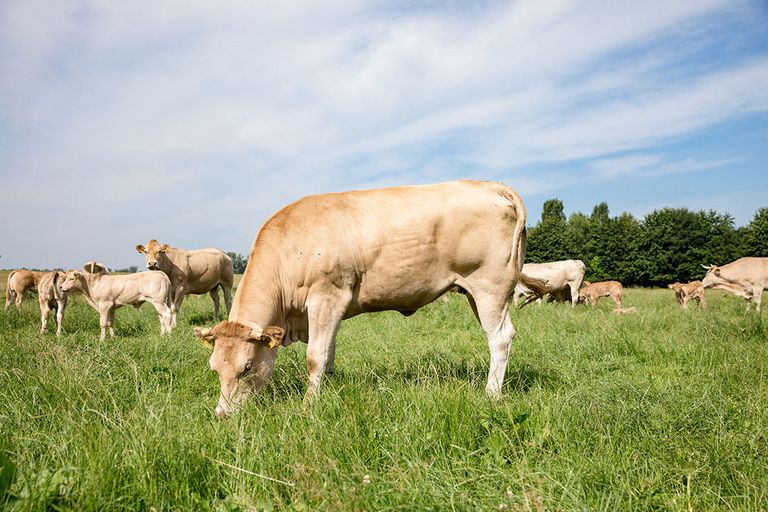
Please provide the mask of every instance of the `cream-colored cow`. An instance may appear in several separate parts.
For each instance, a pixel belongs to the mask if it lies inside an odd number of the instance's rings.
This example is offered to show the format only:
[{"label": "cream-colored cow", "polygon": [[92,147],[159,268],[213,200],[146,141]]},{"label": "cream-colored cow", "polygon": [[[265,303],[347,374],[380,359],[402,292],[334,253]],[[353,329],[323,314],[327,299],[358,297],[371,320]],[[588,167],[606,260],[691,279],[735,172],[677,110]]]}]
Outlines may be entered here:
[{"label": "cream-colored cow", "polygon": [[704,294],[704,288],[701,281],[696,280],[685,284],[676,282],[667,286],[674,291],[677,302],[685,309],[687,309],[689,300],[696,300],[699,305],[702,309],[706,308],[706,302]]},{"label": "cream-colored cow", "polygon": [[602,282],[595,282],[582,287],[579,291],[579,302],[590,304],[594,307],[600,298],[608,296],[612,297],[618,310],[622,308],[622,301],[623,287],[621,283],[617,281],[606,281]]},{"label": "cream-colored cow", "polygon": [[172,286],[173,320],[173,325],[176,326],[176,319],[186,294],[209,294],[213,301],[214,307],[214,318],[218,320],[220,302],[217,287],[222,287],[227,312],[231,310],[232,300],[231,295],[233,283],[233,264],[231,258],[221,250],[213,248],[190,250],[185,250],[171,247],[167,244],[161,244],[153,238],[145,245],[136,245],[137,252],[145,255],[147,269],[163,271],[169,278]]},{"label": "cream-colored cow", "polygon": [[89,304],[100,313],[100,340],[104,340],[107,327],[114,338],[114,315],[117,308],[126,305],[140,306],[145,302],[151,303],[159,315],[161,334],[171,333],[172,321],[170,290],[170,281],[164,273],[157,271],[152,271],[123,275],[110,275],[103,264],[95,262],[87,262],[82,271],[68,271],[61,286],[62,291],[81,293]]},{"label": "cream-colored cow", "polygon": [[[570,301],[574,307],[578,303],[579,292],[586,270],[586,265],[580,260],[565,260],[561,261],[542,263],[525,263],[522,270],[526,275],[546,281],[547,288],[551,289],[550,298],[557,301]],[[534,300],[541,301],[541,297],[533,293],[522,284],[518,283],[515,288],[513,295],[513,303],[517,304],[521,296],[527,297],[524,305]]]},{"label": "cream-colored cow", "polygon": [[712,265],[703,267],[708,271],[702,282],[703,288],[717,288],[727,290],[746,299],[748,311],[750,309],[753,301],[759,314],[763,290],[768,288],[768,257],[745,257],[720,267]]},{"label": "cream-colored cow", "polygon": [[60,336],[62,328],[63,317],[67,302],[67,293],[62,290],[61,286],[66,276],[65,272],[58,271],[48,272],[43,274],[40,280],[37,288],[39,305],[41,314],[41,335],[46,332],[49,314],[54,311],[56,312],[56,320],[57,324],[56,335]]},{"label": "cream-colored cow", "polygon": [[525,208],[518,194],[507,186],[491,182],[461,181],[434,185],[403,187],[310,196],[291,204],[270,217],[260,229],[252,245],[248,266],[236,293],[228,321],[211,328],[196,328],[196,334],[214,348],[209,365],[219,374],[221,394],[216,411],[220,416],[236,408],[248,395],[260,389],[272,373],[278,347],[299,340],[307,342],[308,399],[318,393],[323,374],[334,367],[335,340],[340,321],[362,313],[394,309],[408,316],[456,285],[465,290],[472,309],[485,332],[491,353],[486,393],[491,396],[500,396],[514,329],[508,313],[508,300],[518,280],[534,290],[542,291],[545,283],[522,274],[525,245]]},{"label": "cream-colored cow", "polygon": [[11,303],[15,302],[17,310],[19,311],[26,291],[36,291],[41,277],[43,276],[44,272],[39,272],[22,269],[12,271],[8,276],[6,291],[6,298],[4,311],[7,311]]}]

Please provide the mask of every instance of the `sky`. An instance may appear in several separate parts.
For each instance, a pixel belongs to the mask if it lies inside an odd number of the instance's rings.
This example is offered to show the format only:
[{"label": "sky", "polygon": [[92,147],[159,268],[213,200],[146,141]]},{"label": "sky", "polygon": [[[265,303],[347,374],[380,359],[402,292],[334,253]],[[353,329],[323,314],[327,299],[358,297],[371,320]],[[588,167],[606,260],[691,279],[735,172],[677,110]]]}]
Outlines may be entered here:
[{"label": "sky", "polygon": [[731,213],[737,226],[748,224],[757,209],[768,205],[768,2],[755,0],[473,1],[286,0],[278,2],[181,0],[116,2],[63,0],[2,0],[0,12],[0,268],[76,267],[95,259],[117,269],[144,263],[133,247],[154,238],[180,248],[214,247],[246,254],[259,227],[269,215],[298,198],[317,193],[447,181],[464,178],[501,181],[519,191],[528,209],[528,225],[537,223],[545,199],[562,199],[566,213],[588,212],[604,200],[614,216],[626,211],[638,217],[666,206]]}]

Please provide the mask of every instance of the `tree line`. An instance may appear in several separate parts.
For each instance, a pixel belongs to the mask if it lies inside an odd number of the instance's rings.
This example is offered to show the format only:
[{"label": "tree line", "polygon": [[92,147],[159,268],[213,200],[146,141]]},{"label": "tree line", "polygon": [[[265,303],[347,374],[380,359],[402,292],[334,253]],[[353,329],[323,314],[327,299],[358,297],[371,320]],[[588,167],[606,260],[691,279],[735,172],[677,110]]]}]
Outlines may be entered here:
[{"label": "tree line", "polygon": [[722,265],[744,256],[768,256],[768,208],[760,208],[747,226],[736,228],[732,216],[714,211],[692,211],[686,208],[665,208],[653,211],[640,220],[626,212],[614,217],[610,217],[608,204],[604,202],[596,205],[589,216],[577,211],[566,218],[562,201],[550,198],[544,203],[541,218],[535,226],[528,228],[528,242],[525,262],[546,262],[580,258],[587,266],[586,279],[593,281],[618,280],[625,285],[664,286],[675,281],[686,282],[702,278],[705,272],[700,264]]}]

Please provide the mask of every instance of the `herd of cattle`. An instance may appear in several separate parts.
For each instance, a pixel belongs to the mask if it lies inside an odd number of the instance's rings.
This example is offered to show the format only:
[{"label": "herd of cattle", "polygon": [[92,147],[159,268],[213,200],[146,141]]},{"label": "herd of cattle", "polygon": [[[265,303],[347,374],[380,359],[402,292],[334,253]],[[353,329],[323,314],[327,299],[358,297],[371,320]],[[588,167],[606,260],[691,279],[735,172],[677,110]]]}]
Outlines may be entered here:
[{"label": "herd of cattle", "polygon": [[[229,319],[211,328],[195,328],[195,334],[213,349],[209,366],[218,373],[221,388],[216,413],[222,416],[237,408],[248,396],[262,388],[272,373],[278,348],[300,340],[307,343],[308,399],[317,394],[323,374],[333,372],[337,331],[341,320],[366,312],[396,310],[407,316],[454,288],[463,291],[488,340],[491,357],[486,392],[492,396],[500,395],[514,329],[508,313],[510,296],[515,304],[525,297],[521,306],[548,296],[550,301],[595,304],[601,297],[612,296],[618,312],[633,312],[634,308],[622,308],[622,285],[618,281],[584,282],[585,264],[577,260],[524,265],[526,209],[516,191],[495,182],[461,181],[449,183],[308,196],[278,211],[262,225],[252,245],[248,265],[233,300],[233,265],[229,257],[218,249],[180,250],[154,240],[135,248],[144,255],[148,272],[123,275],[111,275],[103,264],[88,261],[82,270],[42,273],[16,269],[8,276],[5,310],[14,300],[18,308],[26,291],[37,289],[43,333],[51,312],[55,311],[59,335],[68,293],[79,293],[100,314],[100,339],[105,339],[107,328],[114,337],[114,309],[150,302],[158,313],[162,334],[172,331],[186,294],[211,294],[217,321],[219,306],[218,287],[222,288]],[[759,310],[762,291],[768,287],[768,258],[743,258],[722,267],[709,266],[703,281],[669,284],[684,309],[692,298],[705,308],[704,288],[722,288],[745,298]]]}]

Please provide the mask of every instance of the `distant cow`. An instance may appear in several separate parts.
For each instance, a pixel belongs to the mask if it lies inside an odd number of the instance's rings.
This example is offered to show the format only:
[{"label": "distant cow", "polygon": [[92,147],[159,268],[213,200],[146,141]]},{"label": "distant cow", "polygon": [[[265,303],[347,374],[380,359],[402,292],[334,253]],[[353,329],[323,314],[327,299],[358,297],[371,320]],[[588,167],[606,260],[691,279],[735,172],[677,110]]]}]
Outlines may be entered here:
[{"label": "distant cow", "polygon": [[222,251],[214,248],[191,250],[185,250],[171,247],[167,244],[161,244],[153,238],[145,245],[136,245],[136,251],[145,255],[146,267],[150,270],[160,270],[170,278],[173,309],[173,325],[176,325],[176,317],[180,311],[185,296],[189,294],[203,294],[208,293],[212,298],[214,306],[214,318],[218,320],[220,300],[218,294],[217,287],[221,286],[224,296],[225,304],[228,314],[231,308],[232,302],[231,297],[234,273],[232,259]]},{"label": "distant cow", "polygon": [[[563,299],[571,302],[575,307],[579,296],[578,291],[581,286],[586,270],[586,265],[580,260],[566,260],[557,262],[539,263],[525,263],[522,270],[526,275],[546,281],[548,289],[551,289],[550,295],[554,300]],[[541,298],[534,294],[523,283],[518,283],[515,288],[512,301],[516,304],[521,296],[526,296],[526,303]]]},{"label": "distant cow", "polygon": [[606,281],[602,282],[595,282],[583,287],[579,291],[579,302],[590,304],[594,307],[600,298],[608,296],[612,297],[618,309],[622,307],[622,301],[623,287],[621,283],[617,281]]},{"label": "distant cow", "polygon": [[57,324],[56,335],[61,335],[63,317],[67,302],[67,293],[62,290],[61,286],[66,276],[66,272],[56,271],[44,273],[42,276],[37,287],[39,304],[41,315],[41,335],[46,332],[49,314],[55,311]]},{"label": "distant cow", "polygon": [[493,397],[501,394],[514,328],[508,314],[508,300],[518,280],[538,292],[546,283],[526,276],[522,271],[525,246],[525,207],[517,193],[505,185],[490,182],[460,181],[440,184],[337,193],[306,197],[273,214],[261,227],[252,245],[248,265],[235,297],[229,320],[210,328],[196,328],[194,332],[214,349],[209,364],[218,373],[221,393],[216,411],[220,416],[237,408],[246,397],[262,388],[272,373],[279,347],[298,340],[307,341],[308,400],[318,393],[324,371],[333,367],[336,336],[341,320],[368,312],[395,310],[409,316],[454,286],[461,286],[485,333],[491,354],[486,393]]},{"label": "distant cow", "polygon": [[6,292],[6,299],[4,309],[6,312],[11,303],[15,301],[16,309],[20,310],[24,295],[28,291],[36,291],[41,277],[45,273],[23,269],[12,271],[8,276]]},{"label": "distant cow", "polygon": [[768,287],[768,258],[745,257],[723,266],[704,266],[707,271],[706,275],[702,282],[704,288],[717,288],[727,290],[746,299],[748,311],[754,301],[757,313],[760,309],[762,291]]},{"label": "distant cow", "polygon": [[150,302],[159,314],[161,334],[171,333],[172,321],[170,290],[170,281],[164,273],[157,271],[152,271],[123,275],[109,275],[104,265],[94,262],[87,262],[82,271],[68,271],[61,286],[62,291],[81,293],[89,304],[100,313],[100,340],[104,340],[107,326],[112,337],[114,337],[114,313],[117,308],[126,305],[132,305],[138,308],[145,302]]},{"label": "distant cow", "polygon": [[685,284],[676,282],[667,286],[674,291],[677,301],[684,309],[688,309],[688,303],[691,299],[696,300],[701,308],[706,308],[706,302],[704,294],[704,288],[701,281],[696,280]]}]

